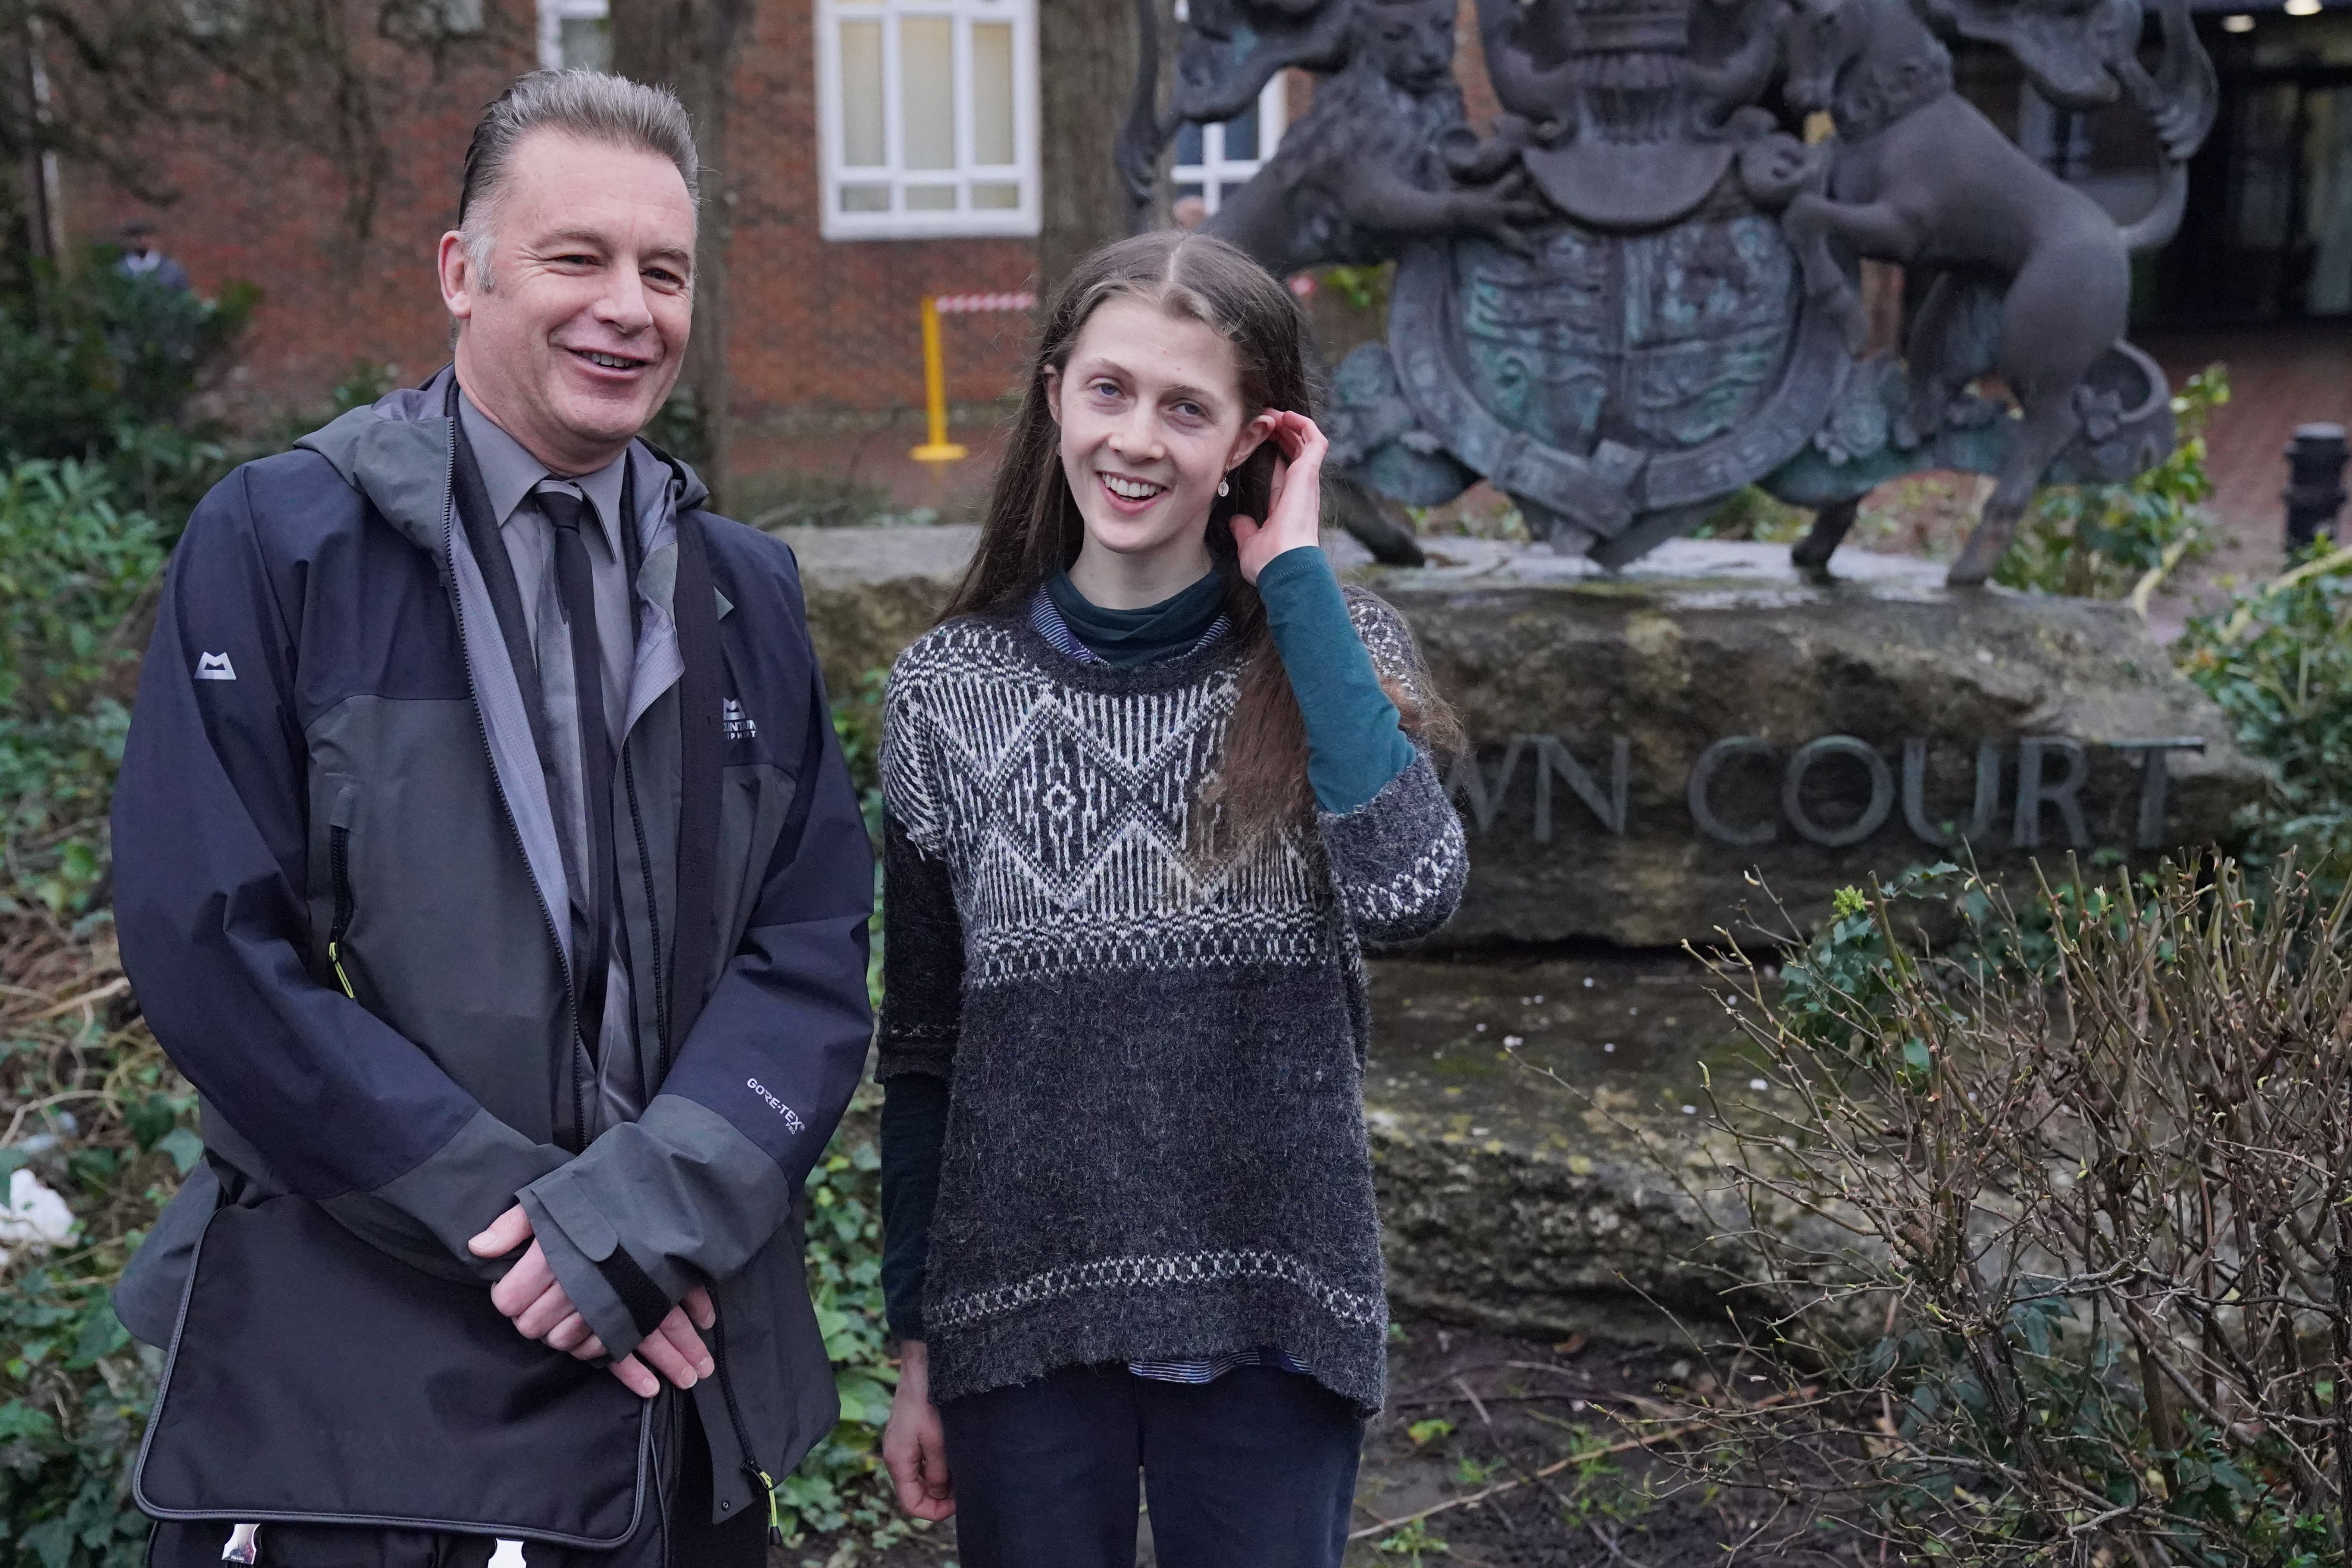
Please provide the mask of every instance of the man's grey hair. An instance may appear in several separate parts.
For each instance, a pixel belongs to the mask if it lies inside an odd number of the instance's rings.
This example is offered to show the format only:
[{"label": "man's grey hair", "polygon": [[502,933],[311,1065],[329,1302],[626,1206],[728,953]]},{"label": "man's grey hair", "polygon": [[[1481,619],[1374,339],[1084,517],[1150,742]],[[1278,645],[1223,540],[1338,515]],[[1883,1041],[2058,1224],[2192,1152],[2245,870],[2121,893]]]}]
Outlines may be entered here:
[{"label": "man's grey hair", "polygon": [[538,70],[520,77],[487,110],[476,128],[466,158],[457,223],[473,269],[484,289],[493,287],[489,263],[494,243],[493,229],[509,165],[520,144],[535,131],[556,131],[593,142],[655,153],[669,160],[683,178],[690,201],[699,203],[698,158],[688,118],[676,97],[669,90],[590,69]]}]

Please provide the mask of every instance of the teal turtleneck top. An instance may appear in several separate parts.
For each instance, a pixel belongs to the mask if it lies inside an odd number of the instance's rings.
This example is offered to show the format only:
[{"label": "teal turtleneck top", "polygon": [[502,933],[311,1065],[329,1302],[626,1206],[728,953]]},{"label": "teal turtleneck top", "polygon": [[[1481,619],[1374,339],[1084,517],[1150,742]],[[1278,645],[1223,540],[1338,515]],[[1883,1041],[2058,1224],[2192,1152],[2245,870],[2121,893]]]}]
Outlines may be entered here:
[{"label": "teal turtleneck top", "polygon": [[[1411,763],[1414,751],[1354,628],[1342,591],[1322,550],[1302,546],[1278,554],[1260,574],[1257,588],[1265,606],[1270,632],[1302,711],[1308,749],[1308,780],[1320,808],[1343,815],[1366,804]],[[1200,645],[1223,607],[1224,580],[1213,571],[1177,595],[1139,610],[1108,609],[1090,603],[1060,571],[1047,579],[1046,593],[1066,626],[1102,664],[1128,668],[1192,651]]]},{"label": "teal turtleneck top", "polygon": [[1199,645],[1223,609],[1225,580],[1213,571],[1170,598],[1136,610],[1099,607],[1083,596],[1063,571],[1055,571],[1047,581],[1046,588],[1055,609],[1067,627],[1101,663],[1115,668],[1131,668],[1190,651]]}]

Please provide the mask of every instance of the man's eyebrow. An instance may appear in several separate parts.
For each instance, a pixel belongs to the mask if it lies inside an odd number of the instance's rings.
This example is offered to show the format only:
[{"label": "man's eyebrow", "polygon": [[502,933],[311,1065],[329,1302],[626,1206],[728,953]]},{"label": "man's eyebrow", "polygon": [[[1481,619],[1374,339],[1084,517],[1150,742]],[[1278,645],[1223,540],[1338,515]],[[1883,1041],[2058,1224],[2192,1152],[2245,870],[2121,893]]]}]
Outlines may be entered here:
[{"label": "man's eyebrow", "polygon": [[[537,248],[543,252],[572,245],[583,245],[603,252],[612,247],[605,236],[596,231],[580,228],[558,229],[541,237],[537,243]],[[649,259],[679,261],[690,266],[693,253],[689,248],[674,246],[662,246],[645,253]]]}]

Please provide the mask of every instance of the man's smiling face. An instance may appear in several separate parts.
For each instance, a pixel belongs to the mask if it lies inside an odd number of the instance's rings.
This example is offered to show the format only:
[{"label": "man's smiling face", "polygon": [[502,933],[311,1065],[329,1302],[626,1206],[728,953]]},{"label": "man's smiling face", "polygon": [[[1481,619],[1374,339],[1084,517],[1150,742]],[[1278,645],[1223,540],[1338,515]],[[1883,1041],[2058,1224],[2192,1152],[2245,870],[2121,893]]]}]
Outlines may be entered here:
[{"label": "man's smiling face", "polygon": [[517,145],[487,219],[492,240],[487,276],[477,270],[458,233],[443,237],[439,260],[445,302],[463,323],[456,354],[459,383],[481,410],[557,474],[591,472],[615,458],[657,411],[678,377],[691,326],[696,212],[680,174],[663,155],[541,130]]}]

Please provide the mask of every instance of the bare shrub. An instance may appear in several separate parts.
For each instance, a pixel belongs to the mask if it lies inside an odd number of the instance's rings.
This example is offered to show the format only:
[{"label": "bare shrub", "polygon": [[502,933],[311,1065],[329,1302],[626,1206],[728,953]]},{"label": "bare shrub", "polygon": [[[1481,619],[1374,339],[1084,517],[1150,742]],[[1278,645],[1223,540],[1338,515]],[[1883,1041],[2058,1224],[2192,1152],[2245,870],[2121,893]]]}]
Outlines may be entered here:
[{"label": "bare shrub", "polygon": [[[1723,1186],[1706,1196],[1754,1251],[1767,1329],[1743,1348],[1695,1464],[1821,1516],[1824,1547],[1862,1529],[1879,1554],[1977,1563],[2330,1564],[2345,1563],[2352,1446],[2342,1394],[2352,1342],[2352,899],[2325,903],[2292,868],[2258,889],[2226,860],[2042,889],[2021,907],[1952,868],[1872,895],[1842,894],[1837,918],[1776,984],[1737,965],[1728,1006],[1780,1094],[1717,1110]],[[1938,953],[1915,942],[1895,900],[1926,891],[1949,900],[1967,933]],[[1772,1364],[1794,1383],[1831,1367],[1834,1394],[1757,1411]]]}]

